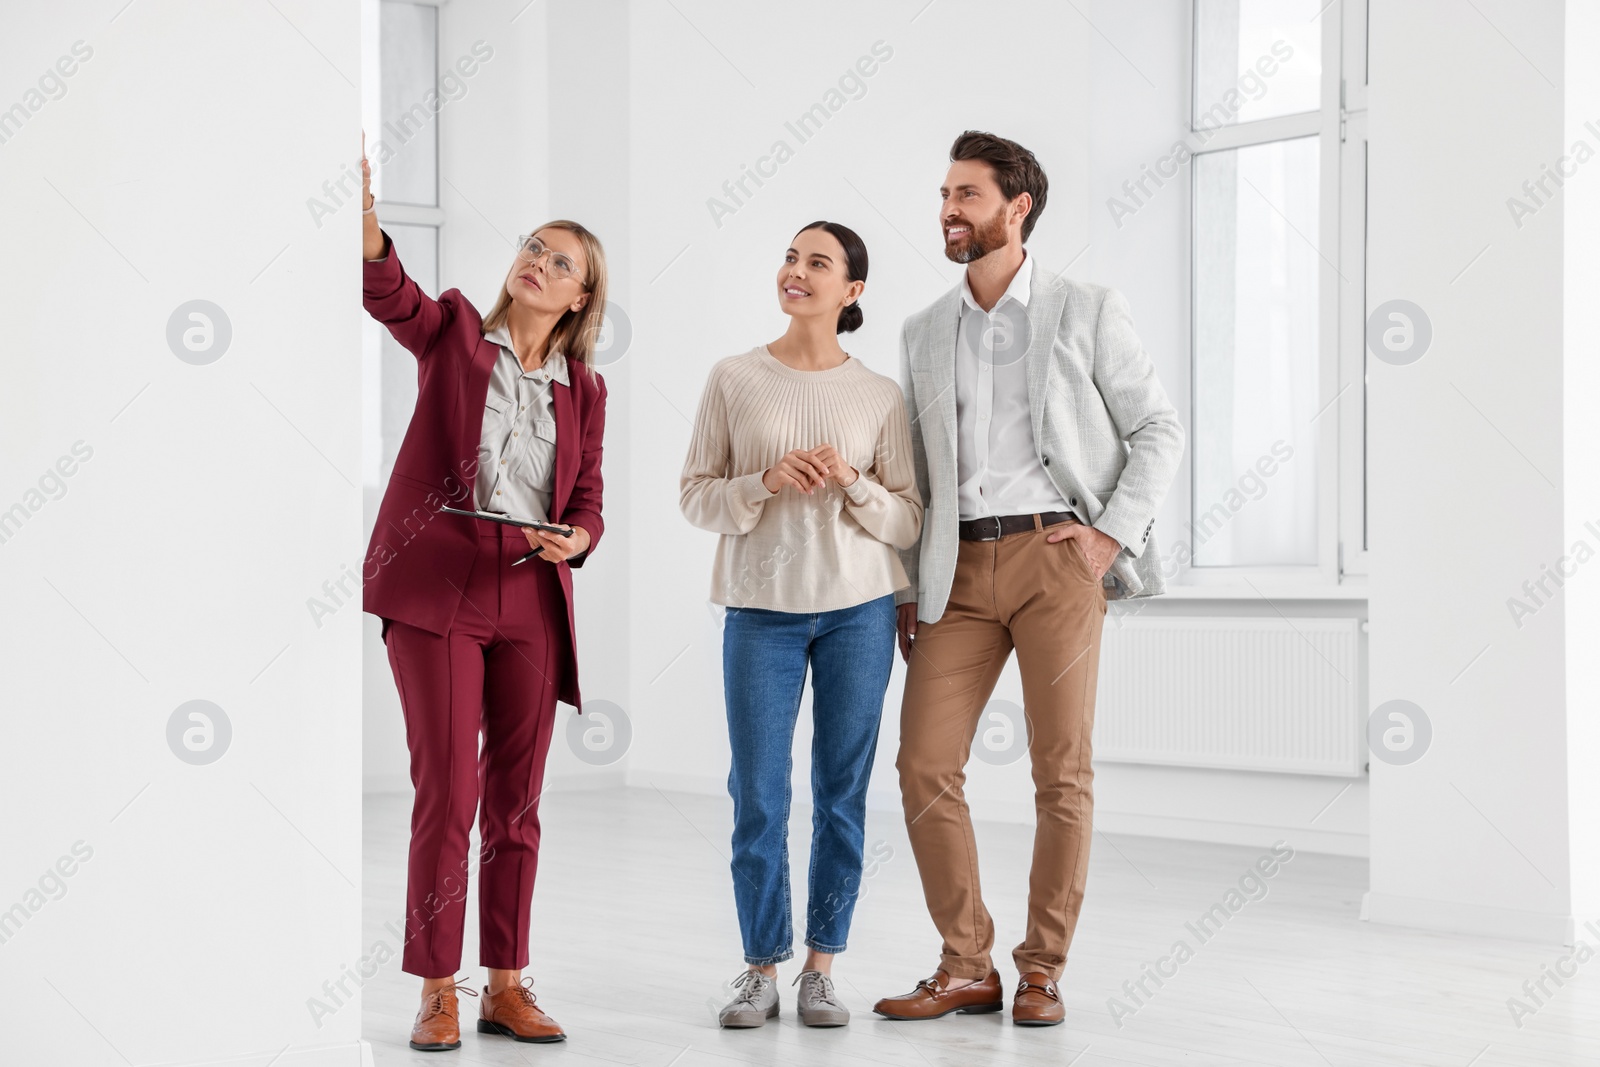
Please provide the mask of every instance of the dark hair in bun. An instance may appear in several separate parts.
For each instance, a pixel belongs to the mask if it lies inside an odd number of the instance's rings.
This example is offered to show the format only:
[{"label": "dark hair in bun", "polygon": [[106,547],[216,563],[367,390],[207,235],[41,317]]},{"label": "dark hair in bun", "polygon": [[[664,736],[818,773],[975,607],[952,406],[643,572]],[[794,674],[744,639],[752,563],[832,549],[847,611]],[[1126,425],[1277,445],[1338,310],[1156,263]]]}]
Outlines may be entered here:
[{"label": "dark hair in bun", "polygon": [[[853,230],[839,223],[819,220],[802,228],[797,234],[817,229],[824,230],[835,238],[843,249],[845,256],[845,272],[847,282],[866,281],[869,263],[866,245]],[[864,316],[858,300],[840,309],[836,327],[837,334],[851,332],[863,326]]]}]

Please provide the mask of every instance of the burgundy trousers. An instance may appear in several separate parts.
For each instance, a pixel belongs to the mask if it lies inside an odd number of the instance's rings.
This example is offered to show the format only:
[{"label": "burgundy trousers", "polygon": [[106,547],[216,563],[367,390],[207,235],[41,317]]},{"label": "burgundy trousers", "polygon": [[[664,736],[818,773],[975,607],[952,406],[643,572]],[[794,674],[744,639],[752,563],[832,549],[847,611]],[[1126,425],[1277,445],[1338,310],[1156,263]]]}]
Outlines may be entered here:
[{"label": "burgundy trousers", "polygon": [[427,978],[452,976],[460,969],[469,867],[469,837],[475,813],[481,809],[478,884],[481,967],[516,970],[527,966],[531,902],[540,838],[538,809],[567,639],[564,597],[554,565],[538,557],[515,567],[511,564],[530,549],[520,529],[482,520],[461,518],[478,526],[478,551],[449,634],[440,636],[395,620],[383,620],[384,638],[404,713],[414,799],[408,869],[405,941],[401,970]]}]

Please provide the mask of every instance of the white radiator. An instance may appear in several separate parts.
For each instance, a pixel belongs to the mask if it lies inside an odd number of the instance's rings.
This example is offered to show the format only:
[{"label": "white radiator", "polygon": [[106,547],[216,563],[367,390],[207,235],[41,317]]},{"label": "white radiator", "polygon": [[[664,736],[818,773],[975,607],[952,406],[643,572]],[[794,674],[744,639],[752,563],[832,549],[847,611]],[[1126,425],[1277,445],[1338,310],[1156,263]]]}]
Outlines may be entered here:
[{"label": "white radiator", "polygon": [[1107,761],[1354,776],[1361,773],[1365,758],[1358,620],[1349,618],[1141,617],[1118,619],[1114,613],[1105,620],[1094,731],[1094,757]]}]

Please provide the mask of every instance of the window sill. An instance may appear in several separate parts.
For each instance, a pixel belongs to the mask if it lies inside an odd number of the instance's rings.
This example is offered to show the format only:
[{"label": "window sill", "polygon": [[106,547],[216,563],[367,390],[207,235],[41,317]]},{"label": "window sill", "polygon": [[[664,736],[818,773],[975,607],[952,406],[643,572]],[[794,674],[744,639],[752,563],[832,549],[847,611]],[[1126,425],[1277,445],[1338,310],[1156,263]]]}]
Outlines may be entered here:
[{"label": "window sill", "polygon": [[1170,585],[1156,599],[1215,601],[1251,600],[1288,601],[1366,601],[1368,594],[1365,584],[1327,585],[1311,585],[1298,583],[1258,582],[1254,586],[1241,584],[1193,585]]}]

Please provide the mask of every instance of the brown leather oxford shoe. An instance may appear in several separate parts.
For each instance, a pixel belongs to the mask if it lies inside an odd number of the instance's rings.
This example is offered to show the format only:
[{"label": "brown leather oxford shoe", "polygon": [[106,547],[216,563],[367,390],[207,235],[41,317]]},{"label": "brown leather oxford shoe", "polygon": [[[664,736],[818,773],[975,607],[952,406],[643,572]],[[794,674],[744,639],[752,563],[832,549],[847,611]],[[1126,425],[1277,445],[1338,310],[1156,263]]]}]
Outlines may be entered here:
[{"label": "brown leather oxford shoe", "polygon": [[563,1041],[566,1036],[558,1024],[537,1007],[535,996],[528,987],[533,981],[531,976],[523,979],[521,984],[510,985],[497,993],[490,994],[485,988],[477,1029],[481,1033],[496,1033],[518,1041],[543,1043]]},{"label": "brown leather oxford shoe", "polygon": [[458,1049],[461,1044],[459,1033],[457,991],[477,997],[475,990],[456,984],[439,989],[425,997],[414,1022],[409,1043],[411,1049],[423,1051],[440,1051]]},{"label": "brown leather oxford shoe", "polygon": [[950,977],[942,968],[932,976],[919,982],[914,990],[907,994],[880,999],[873,1009],[879,1015],[896,1020],[935,1019],[954,1012],[977,1014],[997,1012],[1003,1009],[1003,992],[998,972],[993,970],[981,981],[953,989],[947,988]]},{"label": "brown leather oxford shoe", "polygon": [[1059,1024],[1064,1020],[1064,1007],[1059,998],[1059,992],[1055,982],[1042,972],[1025,972],[1020,977],[1019,984],[1014,998],[1012,1011],[1014,1024],[1026,1026],[1047,1026]]}]

